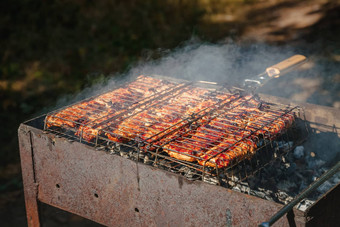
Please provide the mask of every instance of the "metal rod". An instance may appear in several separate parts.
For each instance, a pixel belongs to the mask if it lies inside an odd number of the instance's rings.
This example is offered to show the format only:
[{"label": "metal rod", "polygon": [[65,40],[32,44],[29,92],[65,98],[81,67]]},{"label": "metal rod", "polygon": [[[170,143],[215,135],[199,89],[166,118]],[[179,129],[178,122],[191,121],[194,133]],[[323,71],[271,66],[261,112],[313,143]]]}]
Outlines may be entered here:
[{"label": "metal rod", "polygon": [[340,170],[340,161],[338,161],[331,169],[322,175],[319,179],[315,181],[306,189],[293,199],[290,203],[285,206],[269,219],[269,221],[261,223],[258,227],[268,227],[272,225],[279,219],[288,212],[298,203],[311,193],[313,191],[316,189],[323,183],[331,177],[338,171]]}]

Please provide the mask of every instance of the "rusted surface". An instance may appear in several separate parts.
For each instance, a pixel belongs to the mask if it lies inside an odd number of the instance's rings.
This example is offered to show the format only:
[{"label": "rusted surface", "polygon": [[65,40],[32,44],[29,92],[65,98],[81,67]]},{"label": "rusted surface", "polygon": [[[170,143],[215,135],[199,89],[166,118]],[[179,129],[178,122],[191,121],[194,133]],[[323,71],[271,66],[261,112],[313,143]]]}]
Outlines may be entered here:
[{"label": "rusted surface", "polygon": [[[200,226],[206,225],[225,226],[230,223],[234,226],[255,226],[268,218],[276,211],[280,209],[282,205],[198,181],[192,182],[178,175],[128,160],[116,155],[110,155],[102,151],[98,151],[91,147],[76,142],[72,143],[63,138],[57,138],[51,134],[43,134],[41,130],[31,128],[34,145],[34,152],[36,179],[39,184],[38,193],[39,200],[43,202],[77,214],[103,224],[111,226]],[[288,225],[287,217],[279,220],[278,225]],[[302,217],[303,213],[295,210],[295,217]],[[295,221],[298,227],[304,223]]]},{"label": "rusted surface", "polygon": [[339,218],[340,212],[339,206],[340,202],[340,182],[339,184],[335,186],[323,196],[314,204],[307,210],[306,215],[306,219],[307,221],[306,226],[335,226],[339,225],[340,217]]},{"label": "rusted surface", "polygon": [[23,183],[24,187],[25,202],[26,208],[27,220],[28,226],[36,227],[40,225],[38,208],[37,195],[38,191],[37,186],[38,185],[35,178],[34,162],[33,157],[33,153],[34,151],[32,145],[32,139],[31,134],[29,130],[25,125],[21,125],[18,131],[21,163]]},{"label": "rusted surface", "polygon": [[[111,155],[77,142],[70,142],[66,139],[57,137],[52,134],[46,134],[41,130],[43,117],[41,117],[22,125],[19,130],[20,151],[21,157],[28,222],[30,226],[39,226],[38,204],[36,198],[45,203],[79,215],[105,225],[114,226],[204,226],[255,226],[271,217],[282,205],[255,197],[236,192],[220,187],[197,181],[193,182],[175,174],[141,164],[116,155]],[[336,212],[336,204],[338,204],[340,185],[336,187],[304,213],[296,210],[278,221],[274,226],[286,226],[291,225],[301,226],[317,224],[327,221],[328,215],[333,213],[323,207],[328,206]],[[339,121],[340,111],[335,109],[308,104],[302,105],[305,110],[308,123],[319,130],[330,131],[339,134],[340,125]],[[265,96],[265,100],[289,104],[289,100]],[[327,119],[327,121],[317,122],[320,117]]]}]

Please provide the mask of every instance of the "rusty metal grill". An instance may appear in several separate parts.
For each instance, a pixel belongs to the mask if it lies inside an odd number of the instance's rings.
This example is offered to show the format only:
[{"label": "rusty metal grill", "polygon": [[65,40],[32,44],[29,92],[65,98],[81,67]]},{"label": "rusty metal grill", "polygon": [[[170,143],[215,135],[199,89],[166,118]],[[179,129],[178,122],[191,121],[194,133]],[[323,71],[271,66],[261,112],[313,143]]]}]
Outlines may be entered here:
[{"label": "rusty metal grill", "polygon": [[300,127],[304,124],[303,117],[303,111],[300,107],[263,102],[255,95],[244,95],[240,89],[213,85],[199,82],[170,81],[158,78],[140,76],[134,81],[112,91],[55,111],[46,116],[44,129],[54,133],[107,151],[155,166],[185,175],[188,179],[198,179],[226,186],[239,182],[254,174],[268,164],[278,160],[303,141],[307,134],[306,127]]}]

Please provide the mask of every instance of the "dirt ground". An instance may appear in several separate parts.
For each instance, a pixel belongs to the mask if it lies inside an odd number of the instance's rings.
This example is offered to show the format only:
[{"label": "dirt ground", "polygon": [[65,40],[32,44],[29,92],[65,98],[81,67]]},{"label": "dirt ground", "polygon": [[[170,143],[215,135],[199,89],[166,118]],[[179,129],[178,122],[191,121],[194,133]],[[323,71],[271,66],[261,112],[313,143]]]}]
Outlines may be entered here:
[{"label": "dirt ground", "polygon": [[[240,44],[249,43],[263,43],[281,47],[289,46],[308,55],[310,61],[303,68],[307,73],[297,77],[289,76],[279,81],[279,86],[295,88],[282,91],[282,96],[297,101],[308,102],[340,108],[340,1],[324,0],[295,1],[291,0],[249,1],[185,1],[157,3],[150,1],[128,1],[112,6],[107,0],[96,5],[91,1],[70,1],[64,5],[56,1],[51,6],[35,4],[28,0],[23,0],[21,7],[13,3],[0,6],[0,43],[2,47],[1,56],[0,92],[1,106],[1,140],[0,197],[0,219],[3,226],[27,226],[25,211],[18,146],[16,137],[18,125],[38,113],[47,106],[54,106],[60,96],[80,92],[84,87],[103,81],[111,72],[121,72],[127,69],[129,65],[145,57],[145,50],[151,54],[151,59],[157,59],[159,48],[171,50],[194,35],[204,41],[213,43],[231,39]],[[99,224],[42,204],[41,213],[43,226],[96,226]],[[269,86],[260,92],[275,94],[274,90]],[[114,9],[114,13],[110,14],[110,7]],[[92,47],[91,42],[96,43],[96,48]],[[55,13],[62,10],[62,14]]]}]

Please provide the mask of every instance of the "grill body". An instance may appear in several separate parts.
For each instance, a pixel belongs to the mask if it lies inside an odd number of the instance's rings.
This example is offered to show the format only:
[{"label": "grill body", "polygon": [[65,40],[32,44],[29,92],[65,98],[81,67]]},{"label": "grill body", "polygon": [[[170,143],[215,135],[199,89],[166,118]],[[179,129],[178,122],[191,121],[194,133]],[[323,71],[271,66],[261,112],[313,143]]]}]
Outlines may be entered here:
[{"label": "grill body", "polygon": [[215,83],[202,81],[192,82],[157,76],[139,76],[138,78],[106,93],[73,104],[47,114],[44,127],[47,132],[92,146],[136,160],[178,173],[183,174],[192,179],[200,179],[225,185],[237,183],[240,179],[244,180],[259,170],[265,165],[292,150],[303,141],[307,134],[306,127],[300,127],[304,118],[303,110],[297,106],[285,105],[278,103],[263,102],[257,95],[245,92],[241,89],[227,85],[219,86]]},{"label": "grill body", "polygon": [[[108,226],[200,226],[204,225],[229,226],[254,226],[268,219],[284,205],[198,181],[190,181],[179,175],[149,166],[115,155],[110,155],[93,147],[48,133],[43,130],[44,116],[22,123],[18,131],[27,216],[29,226],[40,226],[38,204],[45,203],[76,214]],[[335,224],[338,218],[336,204],[339,204],[340,185],[337,185],[304,212],[295,209],[284,218],[280,219],[277,224],[283,226],[291,225],[308,226],[324,223]],[[301,104],[305,110],[306,118],[312,131],[335,131],[340,128],[340,110],[308,104]],[[275,97],[264,96],[263,100],[289,104],[288,100]]]}]

